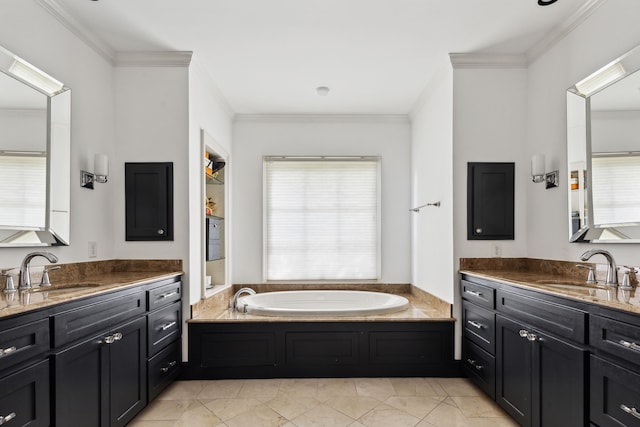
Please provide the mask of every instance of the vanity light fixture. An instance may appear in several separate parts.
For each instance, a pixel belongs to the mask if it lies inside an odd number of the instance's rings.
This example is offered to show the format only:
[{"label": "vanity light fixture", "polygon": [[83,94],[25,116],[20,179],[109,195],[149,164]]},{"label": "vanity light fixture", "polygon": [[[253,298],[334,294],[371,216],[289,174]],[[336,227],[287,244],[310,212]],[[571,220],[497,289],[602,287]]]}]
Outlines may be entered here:
[{"label": "vanity light fixture", "polygon": [[557,170],[551,172],[545,173],[545,156],[542,154],[534,154],[531,159],[531,169],[532,181],[536,183],[546,182],[546,189],[554,188],[559,186],[558,181],[559,171]]},{"label": "vanity light fixture", "polygon": [[106,183],[108,179],[108,156],[103,154],[95,154],[94,159],[94,173],[89,172],[82,170],[81,173],[81,187],[89,189],[94,189],[93,182]]},{"label": "vanity light fixture", "polygon": [[623,65],[619,62],[615,62],[602,68],[574,85],[579,94],[586,97],[590,96],[626,75],[626,71]]},{"label": "vanity light fixture", "polygon": [[25,82],[31,86],[36,88],[40,91],[44,91],[49,96],[53,96],[64,90],[64,85],[60,82],[47,74],[16,56],[14,56],[14,60],[7,71],[20,80]]}]

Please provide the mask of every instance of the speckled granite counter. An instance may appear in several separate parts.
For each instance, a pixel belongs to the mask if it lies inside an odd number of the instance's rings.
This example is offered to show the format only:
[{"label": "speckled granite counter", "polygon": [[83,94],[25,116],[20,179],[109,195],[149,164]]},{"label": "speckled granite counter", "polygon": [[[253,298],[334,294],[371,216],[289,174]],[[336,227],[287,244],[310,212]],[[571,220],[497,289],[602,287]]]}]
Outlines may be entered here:
[{"label": "speckled granite counter", "polygon": [[[628,291],[630,298],[628,303],[624,302],[623,290],[601,286],[590,286],[585,283],[587,274],[585,270],[577,267],[576,264],[587,265],[595,265],[582,262],[573,262],[520,258],[462,258],[460,268],[460,273],[500,282],[519,287],[562,297],[600,305],[633,313],[640,314],[640,294],[635,283],[633,291]],[[552,286],[550,284],[564,285],[562,287]]]},{"label": "speckled granite counter", "polygon": [[[182,265],[180,260],[110,260],[94,262],[67,264],[60,264],[61,268],[50,272],[50,278],[53,286],[46,288],[35,287],[29,291],[17,291],[13,293],[0,292],[0,318],[7,317],[79,299],[150,282],[172,277],[182,274]],[[32,275],[32,283],[39,284],[39,277],[42,273],[35,270]]]},{"label": "speckled granite counter", "polygon": [[[451,305],[411,285],[397,284],[349,284],[327,285],[237,285],[211,297],[193,308],[193,318],[187,322],[200,323],[229,322],[319,322],[335,321],[348,322],[403,321],[455,321],[451,314]],[[234,312],[227,309],[229,300],[240,287],[249,287],[259,292],[269,292],[283,290],[319,289],[328,290],[356,290],[384,292],[391,293],[403,296],[409,300],[411,307],[399,312],[380,315],[354,316],[290,316],[286,317],[253,315]]]}]

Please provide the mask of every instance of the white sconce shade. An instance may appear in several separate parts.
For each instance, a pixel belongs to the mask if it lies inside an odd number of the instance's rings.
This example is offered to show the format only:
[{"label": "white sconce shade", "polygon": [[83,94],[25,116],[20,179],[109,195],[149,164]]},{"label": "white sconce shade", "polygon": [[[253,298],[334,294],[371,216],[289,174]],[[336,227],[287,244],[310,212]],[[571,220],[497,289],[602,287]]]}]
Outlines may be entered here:
[{"label": "white sconce shade", "polygon": [[102,183],[107,182],[108,170],[108,156],[103,154],[95,154],[94,159],[94,172],[97,181]]},{"label": "white sconce shade", "polygon": [[545,156],[542,154],[537,154],[531,157],[531,173],[533,182],[538,183],[544,181],[545,171]]}]

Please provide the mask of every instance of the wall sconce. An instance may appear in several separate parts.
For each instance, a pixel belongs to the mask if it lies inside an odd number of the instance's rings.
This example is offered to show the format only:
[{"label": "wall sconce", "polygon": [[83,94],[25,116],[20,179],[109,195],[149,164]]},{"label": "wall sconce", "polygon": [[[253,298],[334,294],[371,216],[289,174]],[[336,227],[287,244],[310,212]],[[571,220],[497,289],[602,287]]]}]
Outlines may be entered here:
[{"label": "wall sconce", "polygon": [[89,172],[82,170],[81,173],[81,187],[89,189],[94,189],[94,182],[102,183],[106,183],[108,179],[108,156],[103,154],[96,154],[94,157],[94,173]]},{"label": "wall sconce", "polygon": [[531,169],[532,181],[536,183],[546,182],[546,189],[554,188],[559,186],[558,179],[559,171],[557,170],[547,173],[545,173],[545,156],[542,154],[537,154],[532,156],[531,161]]}]

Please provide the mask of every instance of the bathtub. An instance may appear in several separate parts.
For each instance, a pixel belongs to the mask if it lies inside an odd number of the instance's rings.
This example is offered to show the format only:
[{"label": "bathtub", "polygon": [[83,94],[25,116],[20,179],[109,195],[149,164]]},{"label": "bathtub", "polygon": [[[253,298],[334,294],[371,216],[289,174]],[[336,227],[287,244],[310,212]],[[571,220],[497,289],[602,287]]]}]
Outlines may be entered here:
[{"label": "bathtub", "polygon": [[338,290],[304,290],[300,291],[291,291],[269,292],[246,296],[238,298],[238,310],[242,312],[246,305],[246,313],[267,316],[361,316],[392,313],[404,310],[409,307],[409,301],[402,296],[377,292]]}]

